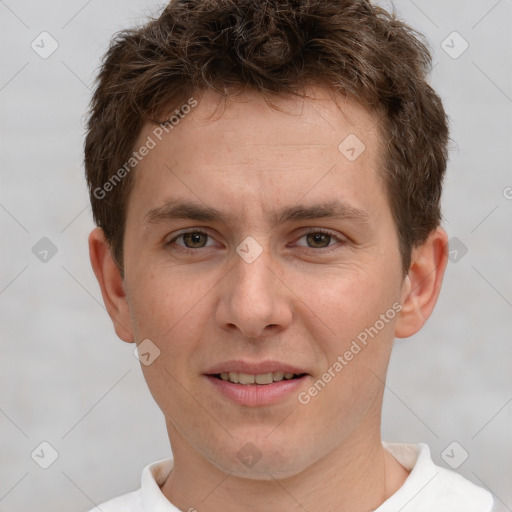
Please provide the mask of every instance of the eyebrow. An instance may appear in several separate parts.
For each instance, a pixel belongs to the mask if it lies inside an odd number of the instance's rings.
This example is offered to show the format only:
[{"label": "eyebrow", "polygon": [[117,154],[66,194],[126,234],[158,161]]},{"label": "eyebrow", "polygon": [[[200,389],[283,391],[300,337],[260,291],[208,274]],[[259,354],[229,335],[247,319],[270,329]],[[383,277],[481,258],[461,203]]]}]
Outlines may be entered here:
[{"label": "eyebrow", "polygon": [[[299,205],[288,207],[276,212],[272,212],[266,216],[271,225],[276,225],[291,221],[310,220],[324,218],[347,219],[366,224],[370,223],[370,215],[364,210],[341,200],[331,201],[307,206]],[[234,224],[239,220],[239,216],[209,207],[195,202],[167,200],[164,204],[148,211],[144,217],[144,225],[148,227],[157,224],[176,219],[189,219],[204,222],[220,222],[226,224]]]}]

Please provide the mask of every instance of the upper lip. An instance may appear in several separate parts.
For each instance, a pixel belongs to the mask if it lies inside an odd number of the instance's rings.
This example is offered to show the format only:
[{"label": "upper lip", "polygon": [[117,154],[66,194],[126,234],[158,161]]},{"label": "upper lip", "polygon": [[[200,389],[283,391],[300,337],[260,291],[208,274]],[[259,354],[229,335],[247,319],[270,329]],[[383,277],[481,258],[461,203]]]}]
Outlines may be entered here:
[{"label": "upper lip", "polygon": [[207,375],[215,375],[225,372],[227,373],[232,372],[253,375],[272,373],[281,371],[285,373],[293,373],[298,375],[308,373],[303,369],[289,364],[271,360],[258,362],[252,362],[240,360],[230,360],[214,365],[204,372]]}]

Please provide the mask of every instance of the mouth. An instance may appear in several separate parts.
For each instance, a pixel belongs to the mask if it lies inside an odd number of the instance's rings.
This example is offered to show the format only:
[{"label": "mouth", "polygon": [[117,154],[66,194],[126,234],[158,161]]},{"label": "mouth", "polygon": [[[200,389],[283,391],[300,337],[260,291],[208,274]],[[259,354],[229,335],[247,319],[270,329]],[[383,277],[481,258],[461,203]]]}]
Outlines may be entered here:
[{"label": "mouth", "polygon": [[295,373],[287,371],[278,370],[266,373],[259,373],[227,372],[204,374],[216,394],[231,402],[243,406],[260,407],[280,403],[295,396],[305,387],[310,376],[308,373]]},{"label": "mouth", "polygon": [[203,374],[210,386],[215,396],[243,406],[266,406],[279,403],[290,399],[306,386],[312,374],[306,372],[304,367],[296,366],[285,362],[274,360],[255,361],[239,360],[231,360],[211,366]]},{"label": "mouth", "polygon": [[235,372],[223,372],[216,374],[210,374],[209,376],[223,381],[246,386],[251,386],[249,385],[257,386],[261,385],[263,386],[268,385],[285,380],[287,381],[292,380],[299,379],[307,375],[306,373],[297,374],[292,372],[277,371],[275,372],[256,374],[251,374]]}]

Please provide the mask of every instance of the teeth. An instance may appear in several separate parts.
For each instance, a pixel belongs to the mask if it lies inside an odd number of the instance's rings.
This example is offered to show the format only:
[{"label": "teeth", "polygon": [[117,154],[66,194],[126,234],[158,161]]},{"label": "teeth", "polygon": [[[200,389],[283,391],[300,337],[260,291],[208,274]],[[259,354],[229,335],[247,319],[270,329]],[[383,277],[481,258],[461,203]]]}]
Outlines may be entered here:
[{"label": "teeth", "polygon": [[254,380],[256,384],[269,384],[273,382],[273,377],[272,373],[266,373],[268,374],[264,374],[256,375]]},{"label": "teeth", "polygon": [[269,384],[283,380],[283,379],[288,380],[292,379],[296,374],[289,372],[276,371],[278,372],[254,375],[234,372],[223,372],[219,375],[222,380],[245,385],[254,384]]},{"label": "teeth", "polygon": [[279,381],[282,380],[284,376],[284,372],[275,372],[272,374],[274,382],[275,381]]},{"label": "teeth", "polygon": [[[255,377],[256,376],[247,374],[239,373],[238,376],[238,383],[243,384],[254,384],[255,382]],[[230,378],[231,376],[231,371],[230,373]]]}]

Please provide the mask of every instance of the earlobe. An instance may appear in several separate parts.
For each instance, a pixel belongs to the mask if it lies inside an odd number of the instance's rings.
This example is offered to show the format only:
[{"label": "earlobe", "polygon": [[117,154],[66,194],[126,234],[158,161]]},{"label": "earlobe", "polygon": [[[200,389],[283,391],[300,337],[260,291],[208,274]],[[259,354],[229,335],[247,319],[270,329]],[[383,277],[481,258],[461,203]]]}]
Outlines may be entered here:
[{"label": "earlobe", "polygon": [[134,343],[134,338],[123,278],[112,256],[109,244],[105,237],[103,230],[97,227],[90,233],[88,241],[89,245],[89,254],[92,267],[101,289],[102,297],[108,313],[114,325],[117,336],[122,340],[129,343]]},{"label": "earlobe", "polygon": [[414,248],[412,252],[411,265],[402,287],[402,307],[395,326],[395,337],[404,338],[411,336],[420,330],[433,311],[439,295],[448,259],[448,238],[445,230],[439,227],[433,231],[422,245]]}]

